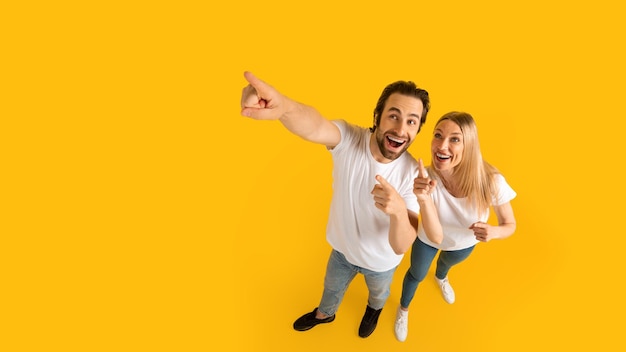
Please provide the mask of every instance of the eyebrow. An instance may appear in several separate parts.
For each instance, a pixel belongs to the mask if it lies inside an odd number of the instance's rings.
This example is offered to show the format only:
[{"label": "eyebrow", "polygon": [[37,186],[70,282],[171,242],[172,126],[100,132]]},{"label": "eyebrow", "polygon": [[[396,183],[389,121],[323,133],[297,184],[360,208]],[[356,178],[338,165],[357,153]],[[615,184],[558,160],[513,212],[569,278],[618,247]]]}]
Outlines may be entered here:
[{"label": "eyebrow", "polygon": [[[462,135],[462,132],[452,132],[451,135]],[[441,129],[437,128],[433,131],[438,132],[444,132]]]},{"label": "eyebrow", "polygon": [[[400,114],[401,114],[401,110],[395,107],[389,107],[388,112],[391,111],[396,112]],[[417,114],[412,114],[414,113],[408,115],[411,117],[415,117],[413,118],[421,119],[421,117]]]}]

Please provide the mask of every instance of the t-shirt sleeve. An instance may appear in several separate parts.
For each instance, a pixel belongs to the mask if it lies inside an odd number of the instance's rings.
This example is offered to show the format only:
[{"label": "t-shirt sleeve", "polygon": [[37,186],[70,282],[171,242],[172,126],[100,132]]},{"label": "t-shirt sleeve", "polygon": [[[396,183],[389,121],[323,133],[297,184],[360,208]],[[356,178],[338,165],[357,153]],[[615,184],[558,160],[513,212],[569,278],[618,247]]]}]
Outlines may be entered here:
[{"label": "t-shirt sleeve", "polygon": [[492,202],[494,206],[502,205],[510,201],[516,197],[516,193],[506,181],[503,175],[497,173],[496,177],[496,181],[498,188],[498,193],[493,197]]},{"label": "t-shirt sleeve", "polygon": [[340,138],[340,142],[333,148],[327,148],[332,154],[339,152],[345,148],[345,146],[350,144],[353,134],[351,130],[350,125],[344,120],[331,120],[331,122],[335,124],[339,129],[341,137]]},{"label": "t-shirt sleeve", "polygon": [[416,164],[415,167],[410,171],[412,171],[407,179],[409,183],[406,185],[406,189],[402,195],[402,196],[405,201],[407,209],[419,214],[420,210],[419,204],[417,198],[413,192],[413,188],[414,180],[418,174],[418,169]]},{"label": "t-shirt sleeve", "polygon": [[419,204],[416,197],[412,192],[410,196],[404,197],[407,209],[419,214],[420,210]]}]

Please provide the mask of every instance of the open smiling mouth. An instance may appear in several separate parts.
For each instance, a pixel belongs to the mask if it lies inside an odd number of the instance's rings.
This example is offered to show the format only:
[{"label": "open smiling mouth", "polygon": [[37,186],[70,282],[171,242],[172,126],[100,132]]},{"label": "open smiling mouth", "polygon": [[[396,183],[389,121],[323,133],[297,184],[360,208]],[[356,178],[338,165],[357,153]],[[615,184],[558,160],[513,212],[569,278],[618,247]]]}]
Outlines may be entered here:
[{"label": "open smiling mouth", "polygon": [[436,153],[436,156],[439,161],[445,161],[450,159],[451,157],[451,156],[438,153]]},{"label": "open smiling mouth", "polygon": [[390,146],[394,148],[398,148],[402,146],[402,145],[406,143],[406,141],[401,139],[395,138],[390,136],[386,136],[386,138]]}]

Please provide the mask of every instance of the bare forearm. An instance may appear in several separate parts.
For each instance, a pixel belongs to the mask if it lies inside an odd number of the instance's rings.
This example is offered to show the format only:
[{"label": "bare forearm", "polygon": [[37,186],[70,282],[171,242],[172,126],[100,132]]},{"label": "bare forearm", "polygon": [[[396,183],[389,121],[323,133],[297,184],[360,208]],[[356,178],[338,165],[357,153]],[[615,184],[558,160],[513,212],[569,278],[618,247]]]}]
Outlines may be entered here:
[{"label": "bare forearm", "polygon": [[498,219],[498,222],[496,238],[504,239],[511,236],[515,232],[516,228],[516,220],[514,214],[513,209],[510,202],[494,207],[495,212]]},{"label": "bare forearm", "polygon": [[340,135],[337,127],[321,115],[318,110],[310,106],[288,99],[286,102],[286,111],[279,119],[284,126],[292,133],[308,141],[334,147],[339,141]]},{"label": "bare forearm", "polygon": [[275,89],[258,78],[250,72],[245,72],[244,76],[249,83],[242,91],[241,106],[241,115],[258,120],[279,120],[292,133],[306,140],[331,147],[335,147],[341,140],[341,135],[338,127],[330,121],[325,119],[315,108],[298,102],[282,94]]},{"label": "bare forearm", "polygon": [[516,228],[516,223],[503,223],[498,225],[497,230],[498,228],[498,234],[497,238],[502,239],[508,238],[509,237],[515,232]]},{"label": "bare forearm", "polygon": [[441,224],[439,219],[437,210],[430,196],[428,196],[427,199],[418,199],[420,207],[420,213],[421,217],[422,225],[427,236],[429,240],[437,244],[441,243],[443,239],[443,232]]},{"label": "bare forearm", "polygon": [[417,234],[416,230],[417,226],[417,216],[414,216],[414,220],[412,222],[408,213],[408,212],[402,215],[390,215],[389,243],[396,254],[403,254],[409,250],[416,238]]}]

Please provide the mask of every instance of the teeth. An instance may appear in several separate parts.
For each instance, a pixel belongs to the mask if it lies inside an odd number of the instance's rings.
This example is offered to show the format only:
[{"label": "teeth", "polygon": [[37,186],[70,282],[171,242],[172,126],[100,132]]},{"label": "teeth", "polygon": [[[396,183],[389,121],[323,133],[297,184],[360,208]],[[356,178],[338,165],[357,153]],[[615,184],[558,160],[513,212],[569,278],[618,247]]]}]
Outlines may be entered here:
[{"label": "teeth", "polygon": [[444,159],[449,159],[450,157],[450,156],[437,153],[437,155],[436,153],[437,157]]},{"label": "teeth", "polygon": [[389,139],[397,143],[404,143],[404,140],[400,139],[397,139],[390,136],[388,136]]}]

